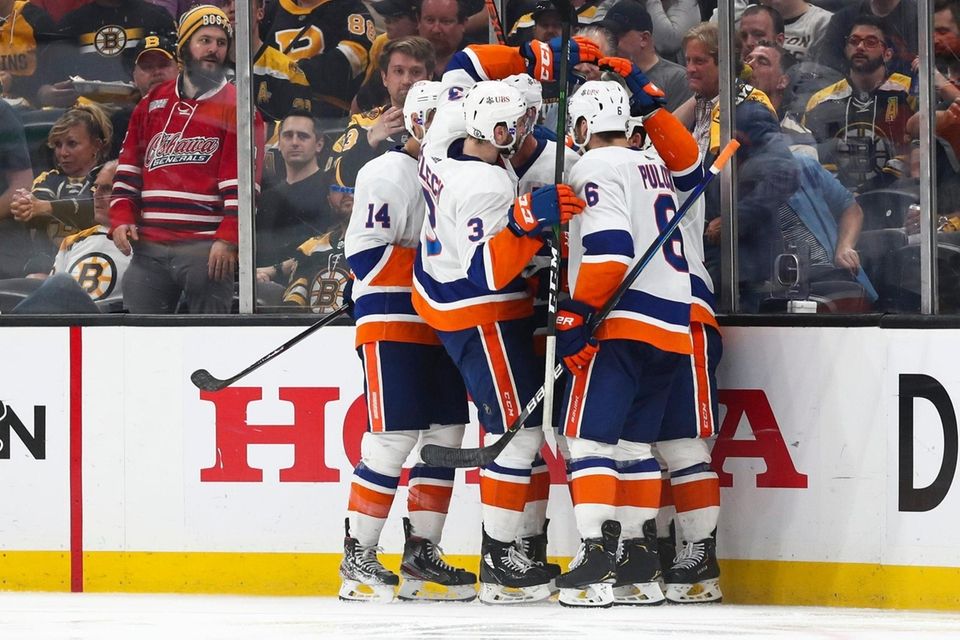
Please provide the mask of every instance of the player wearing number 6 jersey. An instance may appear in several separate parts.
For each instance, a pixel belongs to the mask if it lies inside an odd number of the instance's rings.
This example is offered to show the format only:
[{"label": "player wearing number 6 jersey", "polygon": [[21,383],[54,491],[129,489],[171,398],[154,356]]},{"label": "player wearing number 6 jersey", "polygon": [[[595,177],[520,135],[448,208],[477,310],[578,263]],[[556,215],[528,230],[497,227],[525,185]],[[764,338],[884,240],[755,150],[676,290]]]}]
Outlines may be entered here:
[{"label": "player wearing number 6 jersey", "polygon": [[671,134],[670,153],[631,150],[626,135],[631,109],[626,92],[617,82],[587,82],[569,101],[573,141],[587,149],[571,173],[571,183],[587,204],[584,214],[570,222],[569,301],[561,303],[557,319],[557,351],[573,374],[565,391],[565,413],[561,425],[569,447],[568,467],[576,521],[583,543],[569,571],[557,578],[561,603],[572,606],[608,606],[612,604],[654,604],[665,599],[656,581],[659,574],[654,521],[659,504],[660,472],[650,446],[657,438],[674,375],[691,351],[689,332],[691,285],[680,230],[674,232],[592,336],[588,332],[591,315],[606,303],[634,262],[652,245],[677,211],[677,194],[694,188],[702,174],[696,142],[672,115],[660,109],[647,119],[651,136]]},{"label": "player wearing number 6 jersey", "polygon": [[[411,300],[412,267],[426,208],[416,172],[420,141],[436,106],[440,83],[421,81],[411,86],[404,104],[404,120],[411,137],[408,142],[370,161],[358,172],[353,210],[345,239],[345,254],[356,279],[353,290],[357,349],[363,364],[369,424],[361,445],[361,462],[356,466],[350,492],[340,597],[351,600],[391,600],[398,576],[386,570],[377,559],[377,546],[400,479],[402,465],[417,444],[432,443],[455,447],[461,441],[468,416],[465,390],[459,374],[434,332],[414,310]],[[429,467],[419,460],[409,474],[408,517],[403,520],[406,540],[400,571],[403,581],[398,594],[401,599],[446,600],[470,600],[476,597],[476,575],[449,565],[440,558],[438,545],[453,490],[454,470]],[[429,582],[441,588],[423,588]]]},{"label": "player wearing number 6 jersey", "polygon": [[[488,434],[501,434],[513,422],[542,382],[542,368],[533,352],[533,296],[521,274],[543,243],[540,234],[552,225],[565,221],[582,210],[583,204],[566,185],[550,185],[516,198],[514,181],[504,167],[505,158],[516,149],[533,126],[524,97],[514,88],[500,81],[480,81],[462,98],[467,137],[453,146],[446,158],[432,152],[422,154],[418,171],[428,210],[414,271],[414,307],[435,330],[460,371],[478,410],[480,423]],[[538,601],[550,595],[551,572],[544,564],[533,562],[515,546],[524,510],[533,461],[544,441],[538,413],[481,474],[483,532],[480,575],[480,599],[491,604]]]}]

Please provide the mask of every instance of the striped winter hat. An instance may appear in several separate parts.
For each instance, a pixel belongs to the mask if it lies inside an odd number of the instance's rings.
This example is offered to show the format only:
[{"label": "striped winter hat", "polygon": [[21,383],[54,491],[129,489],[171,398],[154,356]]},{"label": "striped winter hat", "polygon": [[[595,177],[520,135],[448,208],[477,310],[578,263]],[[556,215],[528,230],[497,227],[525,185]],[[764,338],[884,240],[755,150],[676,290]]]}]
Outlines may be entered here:
[{"label": "striped winter hat", "polygon": [[193,7],[182,15],[179,21],[178,31],[177,52],[179,56],[182,50],[196,31],[205,26],[213,26],[222,28],[230,39],[233,35],[232,28],[228,17],[224,11],[218,7],[210,4],[204,4]]}]

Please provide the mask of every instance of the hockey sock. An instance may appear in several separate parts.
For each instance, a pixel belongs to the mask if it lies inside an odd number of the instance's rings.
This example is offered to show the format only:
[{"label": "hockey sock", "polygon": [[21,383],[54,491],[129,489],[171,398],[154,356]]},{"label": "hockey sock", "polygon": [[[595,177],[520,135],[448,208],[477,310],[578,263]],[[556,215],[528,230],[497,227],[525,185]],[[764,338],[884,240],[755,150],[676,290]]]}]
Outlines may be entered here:
[{"label": "hockey sock", "polygon": [[581,538],[602,538],[601,527],[604,522],[615,518],[618,482],[616,464],[614,459],[615,445],[597,442],[575,437],[567,436],[571,458],[568,464],[571,478],[570,484],[577,527]]},{"label": "hockey sock", "polygon": [[[527,500],[528,490],[532,470],[531,465],[543,442],[543,433],[541,428],[522,428],[507,446],[490,465],[481,470],[480,487],[483,522],[484,528],[488,536],[501,542],[512,542],[517,538]],[[500,435],[487,433],[483,439],[486,444],[495,441]]]},{"label": "hockey sock", "polygon": [[643,537],[643,523],[657,516],[660,501],[661,483],[659,464],[652,458],[616,461],[618,474],[616,519],[621,523],[623,539],[627,539]]},{"label": "hockey sock", "polygon": [[526,537],[538,535],[542,532],[546,516],[547,504],[550,488],[550,476],[548,468],[542,457],[538,454],[534,460],[532,467],[530,483],[527,492],[527,497],[519,532],[519,536]]},{"label": "hockey sock", "polygon": [[709,537],[717,525],[719,514],[720,496],[718,476],[706,462],[671,472],[671,486],[677,513],[678,539],[690,542],[695,542]]},{"label": "hockey sock", "polygon": [[671,484],[669,472],[666,468],[661,468],[661,478],[660,507],[656,518],[657,534],[658,538],[665,538],[670,536],[670,524],[674,520],[676,513],[673,500]]},{"label": "hockey sock", "polygon": [[377,545],[399,483],[399,476],[389,476],[375,472],[361,462],[355,469],[348,504],[348,514],[350,521],[350,532],[362,546]]},{"label": "hockey sock", "polygon": [[455,475],[455,469],[432,467],[422,464],[418,464],[410,471],[408,483],[408,512],[414,535],[439,543],[452,495]]}]

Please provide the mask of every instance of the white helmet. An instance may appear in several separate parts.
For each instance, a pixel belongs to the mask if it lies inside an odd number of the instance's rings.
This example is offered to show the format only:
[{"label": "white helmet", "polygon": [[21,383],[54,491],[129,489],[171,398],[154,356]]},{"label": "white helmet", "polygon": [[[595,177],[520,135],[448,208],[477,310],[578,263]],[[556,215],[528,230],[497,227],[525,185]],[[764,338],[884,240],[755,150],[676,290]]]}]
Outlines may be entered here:
[{"label": "white helmet", "polygon": [[[506,151],[514,149],[515,143],[525,136],[526,104],[524,97],[517,89],[501,81],[482,81],[473,86],[469,91],[463,101],[464,119],[467,134],[475,138],[489,142],[498,148]],[[511,139],[505,144],[496,144],[494,131],[498,124],[505,124]]]},{"label": "white helmet", "polygon": [[538,116],[542,105],[542,86],[540,82],[525,73],[507,76],[503,81],[519,90],[523,96],[528,108],[532,107],[535,108]]},{"label": "white helmet", "polygon": [[405,128],[416,140],[421,141],[414,132],[413,124],[419,124],[425,132],[428,127],[428,123],[430,112],[436,109],[442,89],[441,82],[422,80],[413,84],[408,91],[403,107],[403,116]]},{"label": "white helmet", "polygon": [[[627,134],[627,127],[630,116],[629,99],[626,92],[619,83],[611,81],[587,81],[571,98],[568,105],[569,119],[568,131],[572,136],[576,144],[585,147],[593,133],[612,132]],[[581,117],[587,122],[587,133],[583,141],[576,139],[576,126]]]}]

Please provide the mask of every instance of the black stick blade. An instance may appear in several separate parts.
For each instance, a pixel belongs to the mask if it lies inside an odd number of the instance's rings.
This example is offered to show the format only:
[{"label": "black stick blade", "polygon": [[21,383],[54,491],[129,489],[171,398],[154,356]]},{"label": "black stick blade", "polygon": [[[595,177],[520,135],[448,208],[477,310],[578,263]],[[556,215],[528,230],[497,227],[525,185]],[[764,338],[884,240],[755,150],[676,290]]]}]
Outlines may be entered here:
[{"label": "black stick blade", "polygon": [[201,390],[206,391],[218,391],[226,386],[225,381],[216,378],[205,369],[198,369],[191,374],[190,379],[195,386]]},{"label": "black stick blade", "polygon": [[448,447],[432,444],[425,445],[420,452],[420,456],[427,465],[446,468],[464,468],[485,467],[494,461],[507,445],[519,429],[507,432],[489,446],[476,448],[464,448]]}]

